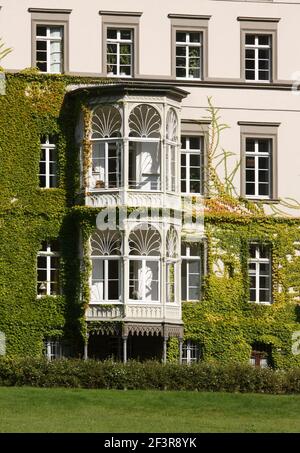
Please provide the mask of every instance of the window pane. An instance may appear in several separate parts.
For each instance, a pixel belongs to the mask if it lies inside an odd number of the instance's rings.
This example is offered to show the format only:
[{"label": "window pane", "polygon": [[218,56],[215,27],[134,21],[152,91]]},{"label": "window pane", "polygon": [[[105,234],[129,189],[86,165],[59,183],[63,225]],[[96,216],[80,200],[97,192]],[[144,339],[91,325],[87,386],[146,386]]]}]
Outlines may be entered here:
[{"label": "window pane", "polygon": [[186,77],[186,72],[185,68],[176,68],[176,77]]},{"label": "window pane", "polygon": [[180,57],[181,56],[186,57],[186,47],[180,46],[176,46],[176,56]]},{"label": "window pane", "polygon": [[107,29],[107,38],[110,39],[117,39],[117,30],[115,29],[109,29],[111,28]]},{"label": "window pane", "polygon": [[176,41],[179,42],[186,42],[186,33],[182,32],[176,32]]},{"label": "window pane", "polygon": [[255,35],[253,34],[247,34],[245,38],[245,40],[246,44],[253,45],[255,44]]},{"label": "window pane", "polygon": [[269,45],[270,43],[270,36],[268,35],[259,35],[258,38],[258,44],[261,45]]},{"label": "window pane", "polygon": [[127,40],[131,40],[132,36],[131,37],[132,33],[131,30],[121,30],[120,35],[121,35],[121,39]]},{"label": "window pane", "polygon": [[37,26],[37,36],[46,36],[47,34],[47,27],[45,26]]},{"label": "window pane", "polygon": [[200,37],[200,33],[192,32],[190,32],[190,42],[196,43],[200,43],[201,38]]}]

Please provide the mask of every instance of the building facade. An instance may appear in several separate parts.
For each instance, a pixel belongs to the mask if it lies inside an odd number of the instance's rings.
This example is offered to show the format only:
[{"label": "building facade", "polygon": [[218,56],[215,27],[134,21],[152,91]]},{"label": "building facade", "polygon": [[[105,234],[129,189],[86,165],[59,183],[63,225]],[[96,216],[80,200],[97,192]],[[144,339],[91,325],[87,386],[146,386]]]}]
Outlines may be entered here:
[{"label": "building facade", "polygon": [[298,351],[300,270],[299,236],[300,164],[297,129],[300,119],[298,80],[300,73],[300,54],[295,36],[300,15],[300,4],[292,1],[237,1],[215,0],[150,2],[140,0],[89,2],[87,6],[78,0],[1,1],[0,35],[11,51],[0,63],[4,68],[0,101],[0,185],[1,189],[0,216],[0,330],[6,336],[6,354],[39,355],[44,352],[49,359],[70,355],[87,358],[127,360],[159,359],[187,363],[212,360],[249,362],[256,366],[288,367],[300,364]]}]

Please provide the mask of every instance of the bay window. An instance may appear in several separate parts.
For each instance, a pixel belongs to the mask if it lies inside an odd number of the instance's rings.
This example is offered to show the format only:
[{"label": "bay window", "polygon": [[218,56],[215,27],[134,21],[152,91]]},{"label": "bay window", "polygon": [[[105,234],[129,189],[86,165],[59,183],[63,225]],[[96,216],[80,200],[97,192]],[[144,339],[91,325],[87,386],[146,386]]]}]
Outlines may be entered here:
[{"label": "bay window", "polygon": [[166,158],[165,162],[166,172],[166,190],[172,192],[176,191],[177,187],[176,181],[177,177],[177,158],[178,142],[177,144],[178,136],[178,122],[176,113],[173,109],[169,109],[167,116],[166,145]]}]

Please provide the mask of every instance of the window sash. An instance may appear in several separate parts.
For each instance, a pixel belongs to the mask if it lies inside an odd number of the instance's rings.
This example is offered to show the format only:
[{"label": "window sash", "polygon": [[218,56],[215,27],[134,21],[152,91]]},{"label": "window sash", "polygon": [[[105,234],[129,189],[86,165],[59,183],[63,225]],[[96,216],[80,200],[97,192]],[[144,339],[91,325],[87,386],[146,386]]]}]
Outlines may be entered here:
[{"label": "window sash", "polygon": [[[269,199],[272,195],[272,139],[254,139],[250,138],[246,138],[245,145],[245,194],[247,197],[254,198]],[[260,140],[268,140],[268,152],[259,152],[259,144]],[[254,140],[255,144],[254,147],[254,151],[247,151],[247,140],[249,139]],[[262,187],[267,187],[266,194],[260,194]],[[253,163],[251,166],[247,165],[247,162],[251,162],[251,158]],[[262,161],[267,162],[267,165],[261,166]],[[250,187],[254,188],[254,194],[249,192],[251,192]],[[254,176],[251,180],[251,173]]]},{"label": "window sash", "polygon": [[[56,146],[54,143],[50,143],[49,137],[47,137],[45,143],[41,144],[41,154],[44,153],[45,155],[45,159],[40,158],[40,169],[39,173],[40,185],[41,188],[52,188],[57,187],[57,165]],[[42,168],[44,166],[45,170],[46,171],[42,172]],[[52,172],[51,170],[52,167]]]},{"label": "window sash", "polygon": [[[133,29],[117,29],[117,39],[107,38],[106,52],[107,58],[107,74],[116,77],[116,76],[123,77],[132,77],[133,71]],[[121,38],[121,31],[128,30],[131,34],[131,38],[127,39]],[[122,64],[121,59],[122,55],[129,55],[130,64]],[[121,53],[121,45],[126,45],[130,47],[130,52],[125,54]],[[115,55],[116,59],[116,63],[108,63],[108,55]],[[109,52],[109,45],[116,45],[116,52]],[[129,68],[129,74],[122,72],[122,68]],[[111,26],[107,31],[112,30]],[[116,71],[110,70],[114,68]]]},{"label": "window sash", "polygon": [[182,350],[182,363],[191,364],[191,363],[195,363],[199,361],[199,348],[197,344],[191,341],[188,340],[183,343]]},{"label": "window sash", "polygon": [[[255,258],[248,258],[248,274],[250,282],[250,302],[262,304],[270,304],[272,301],[272,296],[271,292],[272,288],[271,281],[272,277],[271,270],[271,261],[270,250],[268,251],[269,255],[267,258],[260,258],[260,250],[261,246],[257,245],[255,248]],[[261,300],[261,293],[267,294],[269,295],[268,300]],[[266,283],[262,283],[262,281],[267,282],[267,287]]]},{"label": "window sash", "polygon": [[[181,147],[181,193],[190,194],[196,194],[203,195],[203,167],[204,163],[203,148],[203,137],[196,137],[182,136],[185,140],[185,148]],[[195,138],[199,139],[199,149],[190,149],[190,138]],[[199,165],[192,165],[191,159],[196,157],[199,158]],[[192,177],[191,172],[197,170],[198,174],[198,178]],[[193,190],[193,185],[197,186],[200,190]],[[184,166],[182,161],[184,160]]]},{"label": "window sash", "polygon": [[[267,83],[271,81],[272,69],[272,36],[267,34],[269,43],[263,45],[259,43],[259,37],[266,34],[261,34],[259,35],[255,35],[255,44],[245,44],[245,77],[246,81],[256,81],[263,82]],[[260,50],[267,50],[267,58],[262,58],[259,56]],[[254,54],[254,58],[247,57],[247,50],[253,50]],[[268,69],[259,66],[263,61],[267,62]],[[261,78],[261,73],[267,74],[267,78]],[[254,68],[252,68],[250,62],[254,60]],[[249,78],[249,73],[253,74],[255,78]],[[245,34],[245,41],[246,39],[249,34]]]},{"label": "window sash", "polygon": [[129,167],[128,172],[129,184],[129,188],[135,190],[156,191],[161,190],[161,145],[160,140],[154,139],[141,140],[139,139],[134,140],[130,138],[129,147]]},{"label": "window sash", "polygon": [[[200,244],[197,244],[197,250],[193,252],[198,254],[192,254],[191,246],[182,244],[182,248],[184,247],[181,258],[182,260],[182,268],[181,272],[182,286],[182,300],[193,301],[199,301],[201,297],[201,290],[202,270],[201,261],[202,263],[201,255]],[[196,299],[191,297],[191,294],[195,289],[199,295]],[[192,268],[197,263],[198,272],[194,272]],[[197,279],[197,285],[191,283],[191,281],[195,279],[195,275]]]},{"label": "window sash", "polygon": [[166,164],[166,190],[171,192],[175,192],[176,188],[176,164],[177,166],[176,157],[176,150],[177,148],[175,144],[167,144],[166,157],[165,166]]},{"label": "window sash", "polygon": [[[181,33],[185,33],[186,37],[185,41],[177,41],[177,31],[176,34],[176,79],[192,79],[201,80],[202,76],[202,72],[203,48],[202,44],[203,40],[203,32],[196,32],[199,36],[199,42],[190,42],[190,32],[179,32]],[[192,50],[194,49],[199,49],[198,56],[191,56]],[[185,65],[178,66],[178,60],[185,60]],[[192,62],[196,63],[196,60],[200,60],[199,61],[198,65],[192,66]],[[184,69],[185,75],[179,75],[181,71],[179,71]],[[197,76],[195,78],[192,74],[193,71]],[[178,49],[183,49],[182,54]]]},{"label": "window sash", "polygon": [[[46,295],[59,295],[59,264],[58,259],[60,256],[60,254],[51,250],[51,245],[47,244],[47,248],[46,251],[39,251],[37,257],[37,286],[38,298]],[[45,293],[40,291],[40,285],[43,284],[46,286]],[[46,276],[46,280],[43,279],[39,279],[39,274],[43,272]],[[46,258],[45,265],[38,263],[42,261],[41,258]],[[53,290],[53,288],[57,288],[57,291]],[[53,275],[55,277],[53,280]]]},{"label": "window sash", "polygon": [[[93,141],[92,164],[90,171],[90,189],[98,188],[96,189],[113,189],[120,188],[122,184],[122,142],[114,140],[96,140],[98,141]],[[101,186],[97,187],[97,181],[101,182]],[[98,150],[99,156],[95,157]],[[115,145],[115,149],[111,147]]]},{"label": "window sash", "polygon": [[[116,302],[120,302],[121,298],[121,260],[119,257],[115,257],[103,258],[92,256],[92,279],[91,277],[92,292],[91,303],[104,303],[109,301],[109,303]],[[117,289],[118,298],[112,297],[111,296],[112,287],[114,291],[116,287]],[[109,264],[113,262],[117,262],[117,273],[118,274],[114,275],[115,269]],[[99,271],[99,275],[95,275],[95,271]],[[98,268],[98,264],[100,265]]]},{"label": "window sash", "polygon": [[[37,25],[36,38],[36,45],[38,48],[38,42],[46,42],[46,50],[41,50],[36,49],[36,60],[37,66],[42,72],[53,73],[62,73],[63,67],[63,40],[64,26],[46,26],[42,25]],[[46,28],[46,36],[38,35],[38,27],[42,27]],[[60,31],[61,36],[55,37],[51,36],[51,32],[54,28]],[[46,64],[46,71],[44,71],[40,68],[41,64]],[[44,54],[45,58],[43,61],[40,57],[40,54]],[[59,70],[52,70],[54,66],[59,66]],[[58,46],[58,50],[54,48],[56,43]]]}]

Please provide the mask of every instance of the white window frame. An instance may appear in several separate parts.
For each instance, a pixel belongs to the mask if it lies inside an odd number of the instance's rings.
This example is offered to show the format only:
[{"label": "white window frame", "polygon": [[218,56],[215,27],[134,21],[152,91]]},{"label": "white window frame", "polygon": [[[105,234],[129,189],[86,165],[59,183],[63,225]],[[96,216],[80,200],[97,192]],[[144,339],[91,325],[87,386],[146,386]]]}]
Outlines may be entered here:
[{"label": "white window frame", "polygon": [[[108,38],[106,35],[106,54],[108,57],[108,45],[113,44],[117,45],[117,61],[116,65],[117,69],[117,73],[115,74],[108,72],[108,66],[110,66],[108,62],[106,63],[107,67],[106,69],[107,73],[107,76],[112,77],[120,77],[129,78],[133,77],[133,69],[134,47],[134,29],[129,27],[123,27],[117,28],[110,25],[107,29],[107,34],[109,30],[117,30],[117,39]],[[130,54],[131,58],[130,71],[130,76],[120,72],[120,66],[130,66],[128,65],[121,65],[120,58],[120,46],[124,44],[130,45],[131,52]],[[121,31],[125,30],[130,31],[131,35],[131,39],[121,39]]]},{"label": "white window frame", "polygon": [[46,358],[50,361],[62,358],[63,357],[62,346],[61,341],[58,340],[48,339],[45,342],[45,352]]},{"label": "white window frame", "polygon": [[[37,24],[36,33],[36,45],[38,41],[45,41],[47,44],[46,55],[46,59],[47,69],[46,73],[60,74],[63,73],[64,61],[64,44],[63,46],[64,40],[64,25],[53,25]],[[60,43],[60,56],[61,56],[59,64],[60,64],[60,71],[51,71],[51,42],[56,42]],[[51,37],[50,33],[52,28],[61,28],[61,37],[57,37],[55,38]],[[42,27],[46,28],[46,36],[38,36],[38,27]],[[38,64],[37,53],[40,51],[36,49],[36,61]],[[40,72],[45,72],[44,70]]]},{"label": "white window frame", "polygon": [[[185,182],[187,191],[181,193],[188,195],[203,195],[203,173],[204,157],[203,153],[204,143],[204,137],[199,135],[199,136],[186,135],[182,134],[182,138],[185,138],[186,143],[185,149],[181,147],[181,156],[184,155],[186,160],[186,166],[185,164],[186,175],[183,179],[181,174],[181,183]],[[191,155],[200,156],[200,164],[199,168],[200,176],[199,182],[200,188],[200,192],[191,192],[190,187],[191,182],[190,169],[191,171],[190,159]],[[199,139],[200,145],[199,149],[190,149],[190,138],[195,138]],[[181,172],[183,167],[181,163]]]},{"label": "white window frame", "polygon": [[[262,305],[272,305],[272,261],[271,250],[270,246],[258,243],[250,243],[249,246],[251,245],[256,247],[255,254],[255,258],[248,257],[248,271],[249,281],[251,276],[255,276],[255,301],[250,300],[249,296],[249,303],[254,303]],[[261,289],[269,289],[270,299],[269,301],[260,301],[259,293]],[[260,277],[269,277],[269,288],[260,288]],[[263,245],[268,248],[268,258],[260,258],[260,249]],[[268,274],[261,274],[260,267],[261,264],[266,264],[269,266],[269,270]],[[255,264],[255,269],[251,270],[249,266],[251,264]]]},{"label": "white window frame", "polygon": [[[46,290],[45,294],[37,294],[37,297],[40,298],[47,296],[51,296],[54,297],[58,295],[59,295],[60,291],[59,285],[59,281],[57,282],[58,284],[58,289],[57,294],[52,294],[51,291],[51,270],[55,270],[57,269],[59,274],[59,267],[57,268],[53,268],[51,264],[52,260],[53,257],[60,258],[60,253],[56,251],[52,251],[51,248],[51,242],[47,242],[47,249],[46,251],[40,250],[38,253],[37,257],[46,257],[46,268],[39,268],[37,267],[37,270],[41,269],[46,270],[46,276],[47,280],[43,282],[40,282],[40,284],[46,284]],[[38,259],[37,261],[37,265],[38,267]]]},{"label": "white window frame", "polygon": [[[45,186],[40,185],[40,188],[44,188],[46,189],[53,188],[57,187],[57,172],[55,173],[50,173],[50,164],[55,164],[55,169],[57,170],[57,156],[56,154],[57,150],[56,145],[55,143],[51,143],[49,134],[48,136],[46,134],[44,143],[41,143],[41,152],[45,150],[45,158],[44,162],[40,157],[40,163],[45,163],[45,174],[39,173],[39,177],[44,176],[46,181],[45,182]],[[54,149],[55,155],[56,160],[50,160],[50,151]],[[50,181],[52,177],[53,178],[54,184],[53,186],[50,185]]]},{"label": "white window frame", "polygon": [[[121,292],[122,284],[121,260],[121,256],[91,256],[92,266],[93,266],[94,261],[103,261],[103,278],[93,279],[93,275],[91,275],[90,280],[90,288],[93,288],[95,280],[99,281],[103,280],[102,285],[102,298],[98,300],[93,300],[91,297],[90,303],[91,305],[96,304],[120,304],[122,296]],[[118,287],[119,299],[108,299],[108,278],[107,280],[109,264],[107,263],[110,261],[118,261],[118,275],[119,273]]]},{"label": "white window frame", "polygon": [[[186,31],[176,30],[175,35],[176,42],[175,57],[175,69],[176,79],[181,80],[202,80],[203,74],[202,76],[203,68],[203,32],[199,31]],[[200,76],[198,77],[194,77],[189,74],[190,67],[189,62],[190,58],[189,53],[190,48],[194,47],[200,49],[199,56],[200,64],[199,68],[199,72]],[[186,74],[185,77],[181,77],[177,76],[177,62],[177,58],[185,58],[186,62],[185,69]],[[190,42],[190,35],[191,33],[195,34],[196,32],[200,38],[198,43]],[[185,56],[177,56],[177,47],[185,47]],[[177,41],[177,33],[185,33],[186,37],[186,41]],[[178,68],[182,69],[182,67],[178,67]]]},{"label": "white window frame", "polygon": [[[200,352],[199,345],[191,340],[187,340],[183,343],[182,348],[182,363],[189,364],[195,363],[199,362],[200,358]],[[192,352],[195,351],[195,353],[196,357],[192,357]]]},{"label": "white window frame", "polygon": [[[183,243],[184,246],[186,250],[186,255],[182,255],[181,257],[182,261],[186,261],[186,294],[187,298],[181,300],[191,301],[195,301],[199,302],[201,298],[201,281],[202,277],[201,272],[201,253],[200,244],[198,243],[193,244],[196,245],[199,250],[199,256],[195,255],[191,255],[191,246],[187,243]],[[191,274],[192,275],[197,275],[199,278],[199,299],[193,299],[189,298],[189,296],[190,288],[194,288],[196,287],[192,287],[189,283]],[[190,267],[189,263],[191,262],[198,262],[199,264],[199,274],[191,273],[189,269]],[[183,278],[183,275],[181,275],[181,278]],[[182,267],[182,271],[183,273],[183,269]]]},{"label": "white window frame", "polygon": [[[246,33],[245,36],[245,82],[251,82],[270,83],[272,79],[272,35],[268,33]],[[264,49],[269,50],[269,62],[268,79],[259,79],[259,51]],[[247,69],[246,64],[246,52],[249,48],[249,50],[254,50],[255,56],[254,54],[254,59],[255,65],[254,69],[255,79],[247,79],[246,74],[247,70],[251,70],[252,69]],[[269,43],[266,45],[259,44],[259,36],[268,36]],[[246,40],[248,35],[254,35],[255,39],[255,44],[246,44]],[[267,70],[263,70],[261,71],[267,72]]]},{"label": "white window frame", "polygon": [[[123,153],[123,142],[121,139],[111,138],[107,138],[103,139],[91,139],[92,147],[96,144],[104,143],[104,187],[92,187],[91,181],[95,178],[98,173],[93,171],[94,160],[92,148],[92,164],[89,171],[90,189],[93,190],[117,190],[122,187],[122,183]],[[116,187],[110,187],[109,182],[109,171],[108,173],[110,159],[109,154],[109,143],[114,143],[116,146],[116,156],[117,168],[116,173],[117,179]]]},{"label": "white window frame", "polygon": [[[245,197],[248,198],[267,199],[271,199],[272,197],[273,178],[272,171],[272,154],[273,142],[271,138],[260,137],[258,138],[249,136],[245,138]],[[247,157],[254,157],[254,165],[255,177],[254,181],[255,185],[255,194],[247,194]],[[268,191],[268,195],[259,195],[259,186],[261,183],[259,180],[259,170],[267,170],[269,174]],[[268,142],[268,152],[259,152],[259,140],[264,140]],[[259,169],[259,159],[260,157],[268,158],[268,169]],[[247,140],[253,140],[255,143],[254,148],[254,152],[247,151]],[[249,183],[253,184],[253,181],[249,181]]]},{"label": "white window frame", "polygon": [[[159,304],[161,299],[161,279],[160,275],[161,271],[160,261],[160,257],[156,256],[157,257],[149,256],[138,256],[130,255],[129,260],[129,283],[128,288],[129,292],[128,296],[128,300],[130,303],[155,304]],[[146,274],[146,265],[147,261],[157,262],[158,282],[157,281],[158,291],[158,300],[146,300],[146,284],[145,280]],[[142,296],[138,299],[130,299],[130,280],[131,282],[130,273],[130,262],[137,261],[142,262],[142,268],[141,276],[142,280],[141,282],[142,292]]]},{"label": "white window frame", "polygon": [[[161,146],[161,138],[149,138],[129,137],[129,145],[136,143],[141,144],[142,149],[140,155],[140,162],[144,153],[148,152],[143,150],[143,143],[156,143],[159,155],[159,160],[160,164],[159,169],[159,173],[147,173],[151,176],[157,177],[157,189],[148,188],[144,189],[142,185],[145,181],[135,181],[129,180],[129,189],[134,191],[159,192],[161,191],[161,182],[162,168],[161,161],[162,157]],[[137,164],[137,160],[135,161],[136,167],[136,172],[140,171],[141,176],[147,174],[141,172],[141,168]],[[130,147],[129,149],[128,167],[130,164]],[[141,185],[141,188],[136,188],[137,185]],[[129,176],[129,170],[128,173]]]}]

